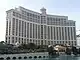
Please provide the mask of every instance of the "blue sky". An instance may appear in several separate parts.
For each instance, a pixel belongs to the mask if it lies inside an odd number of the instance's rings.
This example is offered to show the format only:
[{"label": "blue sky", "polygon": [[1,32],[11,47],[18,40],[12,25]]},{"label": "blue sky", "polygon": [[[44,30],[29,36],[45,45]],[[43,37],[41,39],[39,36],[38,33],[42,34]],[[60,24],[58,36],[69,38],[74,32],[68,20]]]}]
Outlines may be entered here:
[{"label": "blue sky", "polygon": [[[0,41],[4,40],[3,41],[5,40],[5,33],[6,29],[5,31],[6,25],[6,12],[4,11],[6,11],[13,8],[20,6],[24,7],[31,10],[38,12],[40,12],[40,8],[45,7],[47,9],[47,13],[49,14],[53,14],[56,15],[54,14],[59,15],[63,15],[68,16],[69,21],[70,20],[72,20],[76,21],[76,29],[79,30],[80,28],[80,0],[2,0],[0,3]],[[77,32],[78,35],[80,32]]]}]

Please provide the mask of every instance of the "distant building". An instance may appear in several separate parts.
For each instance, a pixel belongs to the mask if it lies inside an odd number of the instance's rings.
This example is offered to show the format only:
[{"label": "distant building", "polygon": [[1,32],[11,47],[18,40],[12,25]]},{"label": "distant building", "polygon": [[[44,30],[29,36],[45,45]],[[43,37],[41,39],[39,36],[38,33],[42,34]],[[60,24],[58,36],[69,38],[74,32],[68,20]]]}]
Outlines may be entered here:
[{"label": "distant building", "polygon": [[41,11],[41,13],[40,13],[26,9],[26,8],[20,6],[19,8],[11,9],[5,12],[7,13],[6,20],[6,37],[5,42],[8,44],[16,44],[14,43],[19,42],[19,44],[36,43],[34,44],[41,45],[48,45],[63,44],[76,45],[77,41],[76,40],[76,30],[75,21],[71,20],[68,20],[68,16],[62,16],[54,15],[50,15],[46,13],[46,9],[44,8],[40,9]]}]

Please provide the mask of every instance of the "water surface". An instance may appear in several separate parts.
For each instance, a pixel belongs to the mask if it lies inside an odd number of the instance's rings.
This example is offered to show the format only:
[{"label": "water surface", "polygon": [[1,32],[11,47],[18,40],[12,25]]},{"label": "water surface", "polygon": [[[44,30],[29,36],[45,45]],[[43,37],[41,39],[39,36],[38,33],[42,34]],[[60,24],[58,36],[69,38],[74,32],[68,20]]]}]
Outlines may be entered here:
[{"label": "water surface", "polygon": [[67,55],[63,55],[55,58],[49,58],[51,57],[45,58],[36,58],[34,59],[35,58],[28,59],[30,58],[24,59],[14,59],[17,60],[80,60],[80,56],[73,56]]}]

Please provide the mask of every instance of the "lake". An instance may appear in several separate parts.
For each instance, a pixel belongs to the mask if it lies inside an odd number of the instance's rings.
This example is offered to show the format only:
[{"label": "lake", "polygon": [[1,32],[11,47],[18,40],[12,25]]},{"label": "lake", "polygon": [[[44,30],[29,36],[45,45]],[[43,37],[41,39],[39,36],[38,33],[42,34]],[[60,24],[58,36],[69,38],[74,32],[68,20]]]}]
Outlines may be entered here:
[{"label": "lake", "polygon": [[[14,59],[17,60],[80,60],[80,56],[75,56],[65,55],[61,55],[61,56],[54,58],[49,58],[51,57],[45,58],[38,58],[32,59],[34,58],[28,59],[30,58],[24,59]],[[13,58],[12,60],[14,60]],[[11,60],[11,59],[10,58],[10,60]]]}]

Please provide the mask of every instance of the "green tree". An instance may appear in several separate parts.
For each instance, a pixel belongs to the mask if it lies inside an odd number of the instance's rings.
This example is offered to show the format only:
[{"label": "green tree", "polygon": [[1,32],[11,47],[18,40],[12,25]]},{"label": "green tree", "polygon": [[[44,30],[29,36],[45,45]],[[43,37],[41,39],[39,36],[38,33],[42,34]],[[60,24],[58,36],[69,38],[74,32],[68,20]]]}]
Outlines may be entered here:
[{"label": "green tree", "polygon": [[17,48],[23,49],[27,49],[27,44],[22,44]]},{"label": "green tree", "polygon": [[2,44],[6,42],[2,41],[0,43]]},{"label": "green tree", "polygon": [[28,49],[36,49],[37,46],[33,43],[28,43],[27,45]]}]

